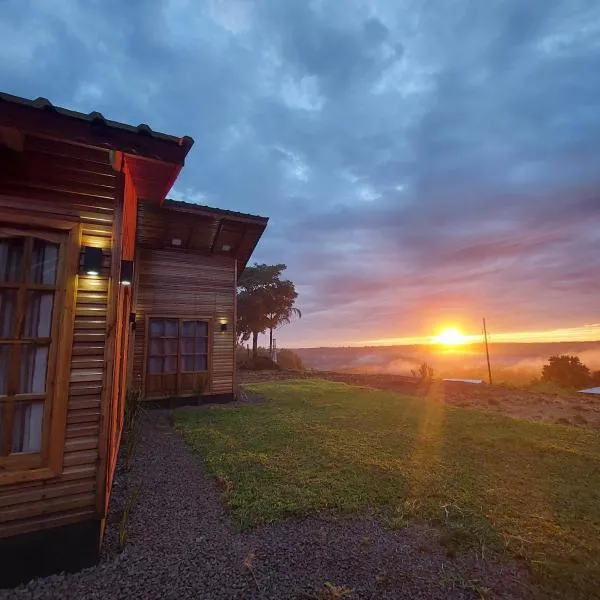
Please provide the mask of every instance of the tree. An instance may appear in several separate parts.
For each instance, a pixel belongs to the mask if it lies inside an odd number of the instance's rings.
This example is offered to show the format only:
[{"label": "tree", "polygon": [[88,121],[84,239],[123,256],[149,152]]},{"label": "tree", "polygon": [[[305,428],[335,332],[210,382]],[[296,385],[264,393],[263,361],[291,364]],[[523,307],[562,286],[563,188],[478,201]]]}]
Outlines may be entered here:
[{"label": "tree", "polygon": [[269,347],[270,355],[273,356],[273,331],[279,326],[290,323],[294,317],[302,318],[301,310],[293,306],[298,295],[292,282],[288,280],[276,280],[268,289],[265,298],[265,310],[267,322],[267,327],[269,330]]},{"label": "tree", "polygon": [[543,367],[541,380],[551,382],[561,387],[570,388],[582,387],[586,385],[590,382],[590,372],[587,366],[584,365],[577,356],[570,355],[550,356],[547,363]]},{"label": "tree", "polygon": [[287,268],[285,264],[270,265],[262,264],[256,264],[245,269],[238,282],[238,335],[242,343],[252,338],[253,352],[253,358],[257,357],[258,335],[269,329],[270,333],[270,349],[272,353],[272,333],[275,328],[285,323],[289,323],[294,316],[301,316],[300,310],[293,306],[298,295],[293,282],[281,279],[281,274]]}]

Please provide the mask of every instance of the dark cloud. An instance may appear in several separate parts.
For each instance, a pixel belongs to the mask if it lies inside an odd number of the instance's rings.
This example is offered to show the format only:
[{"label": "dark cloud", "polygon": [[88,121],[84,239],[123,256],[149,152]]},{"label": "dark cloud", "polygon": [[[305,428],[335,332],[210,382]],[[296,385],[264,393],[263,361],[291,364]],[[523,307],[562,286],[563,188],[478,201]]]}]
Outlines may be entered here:
[{"label": "dark cloud", "polygon": [[54,102],[88,112],[97,109],[109,117],[193,137],[197,142],[174,191],[183,199],[269,215],[272,222],[256,254],[257,261],[286,262],[300,292],[303,321],[281,333],[282,342],[309,344],[425,334],[444,320],[455,320],[477,331],[479,318],[485,313],[498,330],[571,327],[598,320],[600,179],[597,164],[600,147],[600,7],[596,0],[470,2],[466,0],[437,3],[414,0],[393,1],[211,0],[205,2],[153,0],[140,9],[138,2],[43,3],[7,0],[2,3],[0,75],[5,91],[30,97],[47,96]]}]

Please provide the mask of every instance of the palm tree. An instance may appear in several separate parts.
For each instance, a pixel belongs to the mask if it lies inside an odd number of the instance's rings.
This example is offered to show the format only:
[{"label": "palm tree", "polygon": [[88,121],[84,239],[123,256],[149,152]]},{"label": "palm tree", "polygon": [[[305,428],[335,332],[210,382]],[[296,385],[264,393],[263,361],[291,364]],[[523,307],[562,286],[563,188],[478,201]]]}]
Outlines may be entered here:
[{"label": "palm tree", "polygon": [[282,306],[281,311],[267,312],[267,326],[269,330],[269,342],[270,356],[273,357],[273,330],[280,326],[291,323],[294,318],[301,318],[302,316],[301,310],[293,306]]}]

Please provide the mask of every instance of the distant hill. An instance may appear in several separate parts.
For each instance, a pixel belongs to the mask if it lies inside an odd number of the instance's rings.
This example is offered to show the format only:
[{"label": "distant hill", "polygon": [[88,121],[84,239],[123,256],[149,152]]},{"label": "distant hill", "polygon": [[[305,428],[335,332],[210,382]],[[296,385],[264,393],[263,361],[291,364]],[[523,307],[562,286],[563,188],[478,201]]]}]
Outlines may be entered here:
[{"label": "distant hill", "polygon": [[[337,347],[302,348],[293,349],[300,355],[305,366],[310,369],[370,373],[384,373],[407,374],[423,362],[427,362],[433,366],[438,376],[450,377],[485,376],[486,368],[483,344],[470,344],[461,347],[449,348],[427,345],[409,346]],[[552,354],[573,354],[579,356],[584,363],[593,370],[600,370],[600,342],[590,342],[520,343],[490,343],[491,364],[499,380],[513,381],[533,378],[539,376],[542,366]]]}]

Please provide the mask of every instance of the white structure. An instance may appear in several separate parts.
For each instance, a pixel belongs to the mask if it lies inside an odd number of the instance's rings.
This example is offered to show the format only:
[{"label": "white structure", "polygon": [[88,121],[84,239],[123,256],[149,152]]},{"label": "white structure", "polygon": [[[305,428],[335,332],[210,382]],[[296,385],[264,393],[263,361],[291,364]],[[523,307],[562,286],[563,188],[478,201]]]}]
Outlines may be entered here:
[{"label": "white structure", "polygon": [[594,388],[590,388],[578,391],[577,393],[582,393],[589,394],[600,395],[600,387],[592,387]]},{"label": "white structure", "polygon": [[448,379],[444,379],[444,381],[449,382],[457,382],[473,384],[484,384],[483,380],[479,379],[470,379],[450,378],[446,378]]}]

